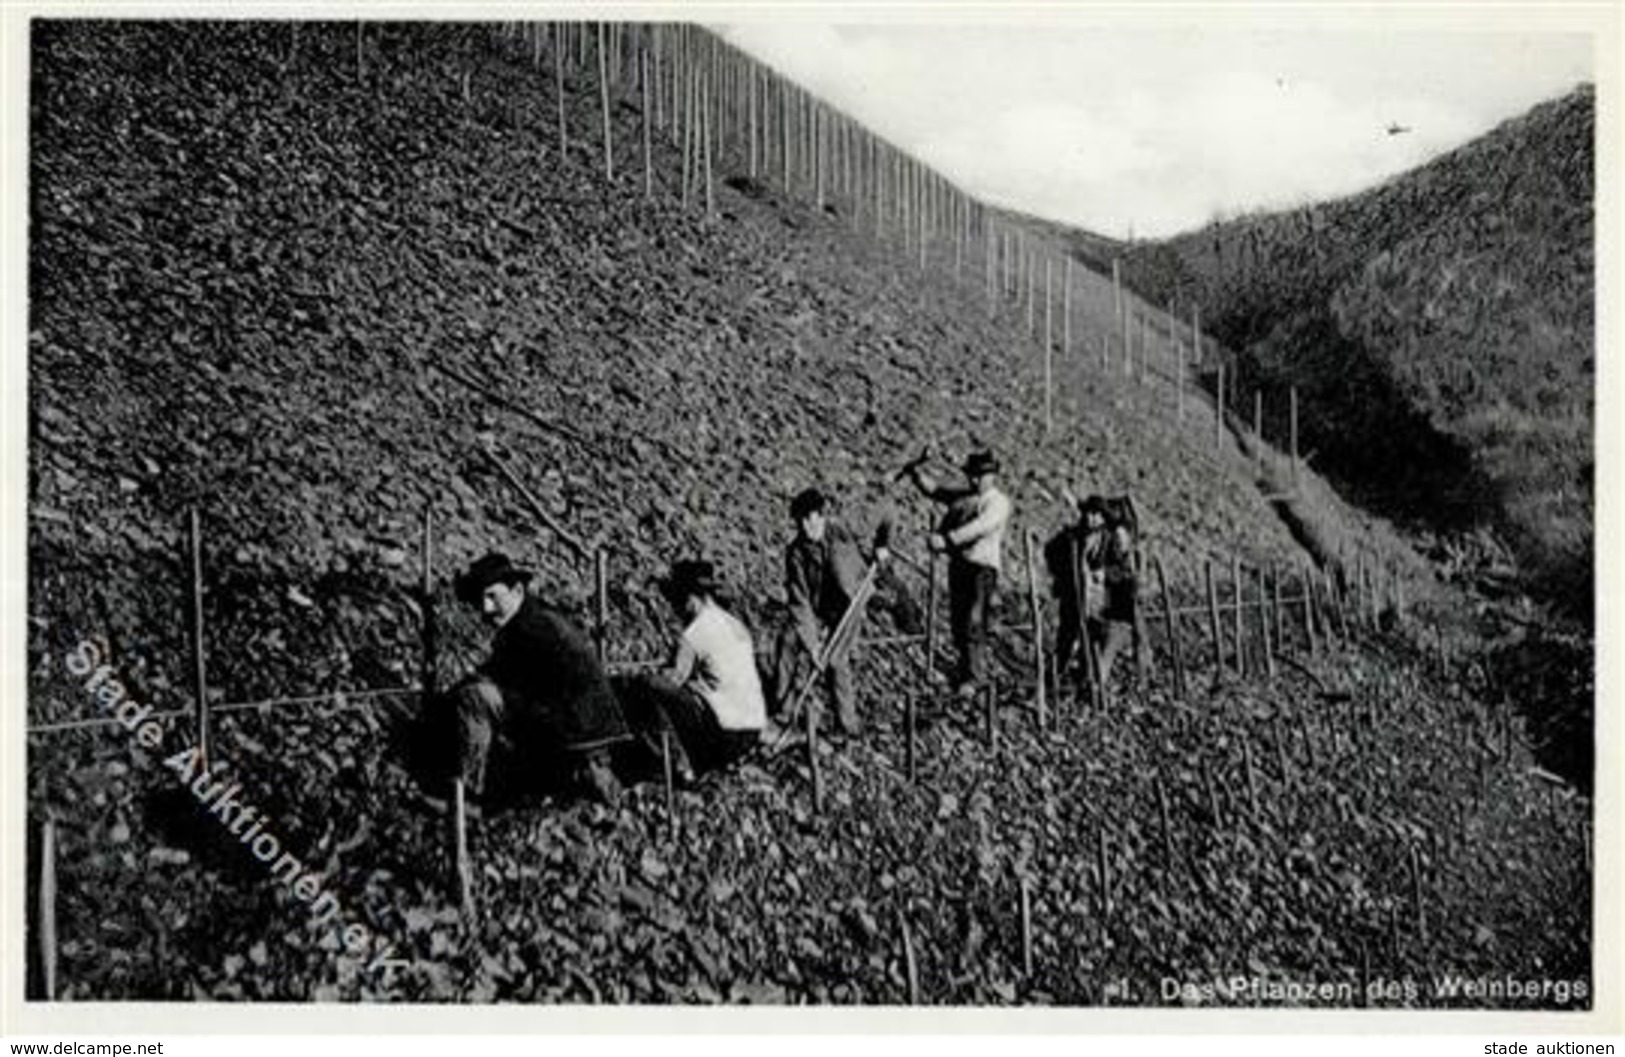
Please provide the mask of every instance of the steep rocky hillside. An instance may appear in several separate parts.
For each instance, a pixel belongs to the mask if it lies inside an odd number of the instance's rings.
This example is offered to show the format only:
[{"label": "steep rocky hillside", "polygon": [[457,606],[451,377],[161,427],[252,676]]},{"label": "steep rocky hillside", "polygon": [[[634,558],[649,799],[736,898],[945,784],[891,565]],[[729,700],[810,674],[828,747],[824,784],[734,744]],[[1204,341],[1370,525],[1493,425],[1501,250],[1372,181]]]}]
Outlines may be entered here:
[{"label": "steep rocky hillside", "polygon": [[[581,599],[591,580],[479,452],[488,439],[572,532],[609,547],[618,642],[665,633],[647,581],[673,559],[701,550],[718,561],[751,616],[775,594],[788,497],[808,483],[830,488],[861,528],[895,515],[915,555],[927,511],[889,483],[896,468],[928,442],[952,460],[978,442],[1002,452],[1024,527],[1048,532],[1060,519],[1059,485],[1132,491],[1144,507],[1150,543],[1177,551],[1185,578],[1199,555],[1298,556],[1233,446],[1216,452],[1195,408],[1183,431],[1143,411],[1153,395],[1080,362],[1059,365],[1056,435],[1042,435],[1040,356],[1011,320],[986,316],[976,289],[922,276],[827,214],[718,183],[718,217],[709,221],[665,192],[645,201],[636,172],[606,188],[591,141],[594,95],[567,86],[572,151],[557,156],[546,76],[491,51],[489,29],[370,27],[358,80],[353,27],[217,26],[41,26],[36,30],[31,367],[32,554],[39,616],[61,637],[101,624],[94,597],[152,665],[159,690],[182,671],[185,509],[200,506],[208,557],[210,631],[220,690],[231,700],[407,670],[412,634],[377,631],[380,597],[415,584],[421,516],[434,511],[437,568],[445,575],[492,545],[542,562],[545,590]],[[621,107],[618,142],[637,143],[637,114]],[[439,364],[481,384],[494,398],[434,369]],[[52,586],[72,575],[86,580],[57,597]]]},{"label": "steep rocky hillside", "polygon": [[1155,245],[1126,249],[1129,279],[1142,293],[1200,297],[1216,335],[1243,354],[1249,384],[1297,385],[1306,397],[1305,446],[1319,452],[1318,464],[1355,495],[1413,524],[1447,530],[1492,526],[1514,551],[1528,586],[1579,618],[1589,620],[1591,592],[1594,334],[1593,205],[1594,94],[1588,85],[1510,121],[1478,140],[1360,196],[1285,213],[1244,217]]},{"label": "steep rocky hillside", "polygon": [[[165,710],[189,707],[187,512],[201,509],[209,686],[218,703],[409,684],[418,674],[420,523],[431,510],[447,677],[478,642],[448,603],[446,576],[493,545],[541,565],[541,592],[584,611],[592,580],[480,453],[488,441],[568,530],[609,549],[612,651],[649,657],[673,630],[649,583],[672,560],[698,551],[718,560],[739,608],[760,630],[772,619],[788,497],[809,482],[830,488],[859,529],[896,517],[901,551],[918,556],[927,510],[890,483],[896,467],[930,441],[950,460],[982,442],[1003,454],[1023,530],[1055,527],[1061,486],[1131,492],[1182,596],[1194,598],[1203,559],[1303,560],[1260,488],[1255,467],[1194,400],[1184,426],[1167,414],[1169,396],[1078,358],[1057,366],[1056,431],[1041,425],[1042,358],[1010,311],[988,314],[974,271],[962,285],[850,230],[843,207],[807,208],[718,160],[716,216],[678,202],[680,164],[662,135],[654,196],[642,195],[639,108],[617,101],[618,182],[602,178],[594,87],[571,69],[562,99],[572,142],[560,156],[551,79],[487,26],[34,22],[31,90],[29,712],[34,721],[82,718],[96,706],[63,657],[94,638],[133,697]],[[68,998],[897,1003],[908,996],[901,922],[909,921],[923,1002],[1164,1003],[1158,973],[1199,981],[1241,972],[1343,981],[1526,969],[1583,979],[1590,959],[1587,802],[1539,791],[1518,721],[1466,669],[1423,669],[1403,641],[1357,631],[1268,684],[1201,677],[1179,702],[1161,672],[1102,714],[1058,705],[1052,729],[1035,728],[1021,639],[1004,649],[997,749],[977,717],[920,694],[919,783],[905,781],[902,708],[919,684],[917,655],[873,644],[863,667],[874,733],[823,757],[824,813],[811,812],[803,756],[752,764],[677,796],[680,825],[669,829],[658,784],[641,784],[621,811],[550,799],[495,813],[473,831],[480,913],[465,926],[449,890],[442,821],[413,812],[387,706],[245,709],[217,716],[215,759],[295,853],[314,865],[395,965],[370,971],[201,809],[153,753],[104,728],[30,738],[30,810],[58,819],[62,994]],[[1405,556],[1396,537],[1326,494],[1339,528]],[[1019,889],[1030,897],[1034,966],[1021,964]],[[1401,1005],[1504,1005],[1426,991]],[[1533,1004],[1585,1008],[1591,999],[1571,990]],[[1002,616],[1022,614],[1024,593],[1008,579]],[[190,740],[184,721],[168,728],[166,751]]]}]

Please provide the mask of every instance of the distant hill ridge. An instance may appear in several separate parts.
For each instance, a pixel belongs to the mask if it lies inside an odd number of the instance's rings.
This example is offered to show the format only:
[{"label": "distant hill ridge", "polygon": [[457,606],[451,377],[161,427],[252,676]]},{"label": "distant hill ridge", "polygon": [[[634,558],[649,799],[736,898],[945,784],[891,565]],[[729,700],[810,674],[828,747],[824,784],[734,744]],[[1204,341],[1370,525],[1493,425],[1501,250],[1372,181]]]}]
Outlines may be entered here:
[{"label": "distant hill ridge", "polygon": [[1594,92],[1585,85],[1500,126],[1483,137],[1362,195],[1286,212],[1246,216],[1156,244],[1121,246],[1128,283],[1153,300],[1197,298],[1207,327],[1243,356],[1243,385],[1297,386],[1305,399],[1304,448],[1317,452],[1317,463],[1367,503],[1425,526],[1450,530],[1490,525],[1511,545],[1530,586],[1579,615],[1589,614],[1592,532]]}]

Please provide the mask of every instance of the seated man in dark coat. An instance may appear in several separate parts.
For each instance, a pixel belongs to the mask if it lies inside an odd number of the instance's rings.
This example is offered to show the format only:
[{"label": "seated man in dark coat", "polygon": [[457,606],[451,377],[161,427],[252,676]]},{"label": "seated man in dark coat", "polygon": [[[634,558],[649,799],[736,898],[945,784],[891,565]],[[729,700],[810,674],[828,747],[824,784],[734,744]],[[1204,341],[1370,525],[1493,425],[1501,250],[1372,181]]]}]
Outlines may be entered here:
[{"label": "seated man in dark coat", "polygon": [[468,795],[478,799],[485,791],[487,763],[494,737],[499,733],[512,745],[521,768],[560,755],[583,790],[611,806],[619,802],[620,786],[610,767],[610,748],[630,739],[629,730],[589,639],[558,613],[530,594],[525,586],[533,574],[515,566],[502,554],[491,553],[476,561],[456,583],[458,599],[479,608],[486,623],[496,629],[490,657],[439,702],[439,710],[455,718],[456,775],[463,778]]}]

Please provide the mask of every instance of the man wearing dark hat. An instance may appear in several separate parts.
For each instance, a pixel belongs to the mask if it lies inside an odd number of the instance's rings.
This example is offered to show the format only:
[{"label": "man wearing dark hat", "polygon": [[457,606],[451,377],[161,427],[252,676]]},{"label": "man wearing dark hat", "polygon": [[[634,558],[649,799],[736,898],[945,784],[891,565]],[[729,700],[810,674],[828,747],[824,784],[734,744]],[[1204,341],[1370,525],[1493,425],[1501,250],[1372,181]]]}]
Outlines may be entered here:
[{"label": "man wearing dark hat", "polygon": [[484,793],[487,761],[495,732],[501,731],[512,743],[522,764],[534,764],[554,753],[563,753],[576,779],[590,794],[611,805],[618,803],[621,788],[609,765],[610,748],[631,736],[590,640],[558,613],[530,594],[526,586],[533,573],[514,566],[506,556],[493,552],[477,560],[456,583],[458,599],[478,609],[495,634],[489,658],[447,696],[456,721],[457,768],[471,797]]},{"label": "man wearing dark hat", "polygon": [[[856,541],[838,525],[828,522],[826,496],[810,487],[793,497],[790,513],[797,533],[785,551],[785,579],[789,618],[780,631],[775,647],[773,703],[780,723],[805,667],[813,663],[827,640],[839,624],[864,577],[864,562]],[[825,690],[834,706],[837,731],[852,736],[861,730],[850,650],[831,661],[824,674]]]},{"label": "man wearing dark hat", "polygon": [[669,576],[661,582],[661,590],[685,623],[670,668],[662,674],[628,681],[621,690],[634,724],[645,737],[665,729],[674,734],[673,767],[680,782],[692,781],[696,772],[721,767],[745,754],[760,742],[768,721],[751,636],[745,625],[716,602],[717,576],[710,561],[686,560],[675,563]]},{"label": "man wearing dark hat", "polygon": [[933,551],[947,552],[951,628],[959,660],[954,677],[955,690],[966,697],[974,692],[984,673],[989,610],[1001,567],[1002,540],[1012,509],[1009,499],[997,486],[998,461],[991,452],[983,450],[972,453],[962,466],[968,488],[938,487],[923,471],[918,461],[906,470],[918,489],[929,498],[948,507],[929,543]]},{"label": "man wearing dark hat", "polygon": [[[1076,503],[1078,522],[1061,532],[1046,545],[1045,556],[1060,610],[1055,653],[1057,671],[1064,672],[1085,628],[1097,652],[1102,687],[1107,687],[1116,656],[1132,643],[1138,585],[1133,559],[1134,544],[1131,530],[1123,523],[1114,524],[1107,501],[1096,493]],[[1080,607],[1079,586],[1086,586],[1086,604]]]}]

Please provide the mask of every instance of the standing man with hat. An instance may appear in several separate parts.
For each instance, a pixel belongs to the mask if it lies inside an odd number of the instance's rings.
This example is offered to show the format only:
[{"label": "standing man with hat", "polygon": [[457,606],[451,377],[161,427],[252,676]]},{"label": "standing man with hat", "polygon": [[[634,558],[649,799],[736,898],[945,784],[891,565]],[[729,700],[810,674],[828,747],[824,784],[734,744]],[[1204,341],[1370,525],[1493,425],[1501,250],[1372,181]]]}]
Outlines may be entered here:
[{"label": "standing man with hat", "polygon": [[460,601],[479,609],[486,624],[495,630],[490,657],[440,701],[441,722],[449,717],[455,724],[456,775],[461,777],[469,794],[478,799],[485,792],[487,761],[497,733],[512,743],[521,764],[531,764],[552,754],[563,754],[574,780],[591,795],[612,806],[619,802],[621,787],[610,767],[609,750],[631,736],[589,638],[526,589],[533,573],[513,565],[505,555],[493,552],[477,560],[455,583]]},{"label": "standing man with hat", "polygon": [[959,661],[953,679],[956,692],[965,697],[973,694],[984,673],[989,612],[1001,567],[1002,540],[1013,508],[1009,499],[997,486],[998,461],[989,450],[972,452],[961,467],[968,481],[968,488],[938,486],[924,474],[918,461],[906,468],[910,479],[927,498],[948,507],[930,541],[931,550],[948,554],[950,624]]},{"label": "standing man with hat", "polygon": [[725,766],[759,744],[767,724],[766,709],[751,636],[745,625],[716,602],[717,578],[712,563],[701,560],[678,561],[659,587],[685,624],[671,666],[664,673],[628,681],[621,690],[635,725],[646,738],[664,728],[676,735],[672,756],[675,773],[685,784],[692,781],[696,772]]},{"label": "standing man with hat", "polygon": [[[1134,526],[1128,518],[1114,515],[1110,502],[1096,493],[1076,502],[1077,522],[1056,535],[1045,547],[1045,558],[1061,610],[1054,655],[1057,671],[1064,671],[1075,646],[1081,645],[1085,632],[1097,653],[1101,688],[1107,688],[1116,657],[1133,642],[1139,578],[1134,565]],[[1087,583],[1086,605],[1078,597],[1078,586]]]},{"label": "standing man with hat", "polygon": [[[828,522],[826,496],[810,487],[795,495],[789,511],[797,533],[785,551],[785,578],[789,615],[776,641],[773,698],[777,720],[782,723],[804,665],[814,663],[829,636],[833,634],[862,583],[866,567],[857,543],[842,527]],[[826,691],[834,706],[837,731],[846,735],[857,735],[861,729],[850,649],[832,659],[824,674]]]}]

